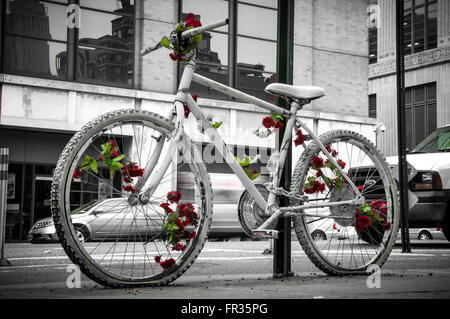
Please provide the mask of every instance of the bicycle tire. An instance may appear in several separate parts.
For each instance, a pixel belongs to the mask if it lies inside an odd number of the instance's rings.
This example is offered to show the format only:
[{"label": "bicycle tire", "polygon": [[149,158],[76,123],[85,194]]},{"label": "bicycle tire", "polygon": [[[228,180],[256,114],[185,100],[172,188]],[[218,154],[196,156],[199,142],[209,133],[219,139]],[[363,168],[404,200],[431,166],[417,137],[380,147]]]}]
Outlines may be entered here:
[{"label": "bicycle tire", "polygon": [[[205,243],[211,222],[212,204],[212,192],[211,183],[204,164],[196,148],[192,149],[195,160],[187,164],[192,171],[193,181],[198,202],[197,213],[199,217],[195,227],[196,234],[176,258],[175,266],[165,269],[157,265],[156,258],[154,266],[145,246],[151,244],[158,250],[161,245],[165,245],[170,256],[169,246],[163,242],[167,239],[167,233],[162,232],[158,235],[154,235],[149,239],[146,234],[145,241],[138,229],[138,218],[145,219],[149,230],[150,212],[142,206],[133,213],[126,245],[132,242],[136,249],[136,242],[141,243],[143,248],[138,248],[144,252],[144,257],[140,257],[135,249],[131,254],[125,249],[123,256],[122,269],[132,253],[133,262],[143,258],[144,265],[142,270],[142,261],[136,261],[136,273],[141,272],[133,277],[133,269],[129,276],[129,270],[125,269],[126,274],[118,274],[113,265],[114,251],[120,251],[124,247],[121,225],[115,241],[109,269],[102,263],[105,257],[101,260],[95,259],[94,250],[91,251],[92,255],[88,252],[89,247],[78,241],[72,220],[73,216],[70,204],[75,190],[72,172],[84,151],[90,149],[86,145],[95,141],[109,129],[112,134],[119,125],[131,124],[135,135],[135,123],[142,123],[141,135],[152,128],[162,136],[169,137],[174,128],[173,124],[165,118],[147,111],[130,109],[111,111],[88,123],[70,139],[59,158],[54,174],[51,191],[51,208],[56,231],[64,250],[72,262],[80,267],[81,271],[89,278],[102,285],[115,288],[127,288],[143,286],[156,286],[168,284],[183,274],[192,264],[200,253]],[[115,194],[113,199],[125,202],[127,195],[121,195]],[[146,275],[145,269],[146,261],[150,269],[155,273]],[[131,207],[122,209],[121,214],[126,214],[134,209]],[[106,248],[107,240],[101,240],[97,245],[104,244]],[[150,202],[155,212],[160,211]],[[115,191],[111,185],[111,195]],[[97,199],[100,203],[108,201]],[[154,227],[163,225],[162,221]],[[134,238],[129,238],[134,231]],[[122,224],[126,217],[122,217]],[[132,140],[138,138],[134,135]],[[114,258],[114,264],[118,263]],[[140,211],[142,216],[138,217]]]},{"label": "bicycle tire", "polygon": [[[321,213],[318,209],[308,217],[306,208],[300,215],[296,215],[293,219],[295,232],[301,245],[311,262],[321,270],[330,275],[341,275],[366,274],[374,269],[370,265],[382,266],[389,256],[395,242],[399,225],[399,212],[397,188],[384,157],[369,140],[357,133],[345,130],[333,130],[322,135],[318,138],[324,146],[339,147],[344,157],[354,160],[353,147],[349,156],[348,145],[356,146],[365,155],[357,154],[361,162],[350,167],[352,163],[347,163],[347,172],[356,186],[361,186],[360,176],[373,168],[372,175],[367,175],[363,185],[362,193],[368,202],[375,203],[377,199],[386,201],[386,219],[391,223],[388,229],[384,230],[379,243],[374,239],[368,239],[371,233],[365,231],[369,230],[373,232],[372,225],[375,229],[380,224],[374,223],[366,228],[356,230],[356,212],[355,207],[347,206],[341,206],[344,213],[340,217],[336,215],[337,209],[325,208]],[[295,168],[291,184],[291,189],[300,194],[305,194],[305,186],[311,186],[309,178],[318,169],[312,162],[314,158],[321,154],[325,156],[317,144],[313,141],[308,145],[298,161]],[[329,233],[326,241],[314,241],[311,234],[319,222]],[[329,193],[325,197],[319,192],[314,195],[307,195],[315,199],[325,201],[327,196],[333,197],[333,186],[329,187],[325,184],[325,192]],[[371,166],[361,166],[365,156],[373,162],[375,169]],[[350,188],[344,185],[340,191],[335,187],[334,193],[345,192],[350,193]],[[300,201],[293,199],[290,205],[301,205]],[[366,184],[374,188],[365,192]],[[367,250],[360,256],[355,256],[364,249]],[[365,234],[366,239],[359,236],[361,232]],[[318,218],[317,214],[323,214],[324,218]],[[374,249],[374,253],[369,256],[370,249]],[[378,173],[380,178],[373,182]],[[369,260],[364,259],[366,253]],[[342,219],[347,216],[351,218]],[[336,233],[342,231],[341,235]],[[347,149],[342,148],[346,145]],[[325,216],[334,216],[333,218]],[[362,262],[358,263],[362,258]]]}]

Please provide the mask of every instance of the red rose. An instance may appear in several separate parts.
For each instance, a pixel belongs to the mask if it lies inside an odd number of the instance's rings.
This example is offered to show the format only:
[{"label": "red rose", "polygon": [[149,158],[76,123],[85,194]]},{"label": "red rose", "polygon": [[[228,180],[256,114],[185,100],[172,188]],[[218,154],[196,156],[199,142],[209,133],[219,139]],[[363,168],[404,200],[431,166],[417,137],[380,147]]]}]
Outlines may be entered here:
[{"label": "red rose", "polygon": [[270,116],[266,116],[268,117],[263,118],[262,122],[263,126],[267,128],[271,128],[275,126],[275,120]]},{"label": "red rose", "polygon": [[253,175],[258,174],[258,171],[256,170],[254,170],[250,173]]},{"label": "red rose", "polygon": [[133,186],[129,185],[125,186],[123,186],[123,188],[125,191],[135,193],[136,191],[136,190]]},{"label": "red rose", "polygon": [[306,188],[305,186],[304,191],[304,193],[309,194],[314,194],[315,192],[316,191],[312,188]]},{"label": "red rose", "polygon": [[97,157],[101,160],[105,159],[104,158],[101,154]]},{"label": "red rose", "polygon": [[186,27],[190,27],[191,26],[196,28],[197,27],[201,26],[201,22],[200,21],[195,19],[195,17],[193,13],[189,13],[188,15],[185,23]]},{"label": "red rose", "polygon": [[178,190],[176,191],[172,191],[167,194],[167,198],[169,202],[174,203],[178,203],[180,200],[182,195],[181,194]]},{"label": "red rose", "polygon": [[161,256],[154,256],[154,258],[155,262],[160,263]]},{"label": "red rose", "polygon": [[111,146],[111,148],[114,148],[116,146],[115,142],[111,139],[110,138],[109,142]]},{"label": "red rose", "polygon": [[322,175],[322,171],[319,169],[316,174],[316,177],[320,177]]},{"label": "red rose", "polygon": [[320,192],[322,193],[325,189],[325,184],[320,182],[316,180],[313,183],[312,187],[315,192]]},{"label": "red rose", "polygon": [[301,136],[296,136],[298,137],[294,140],[295,146],[298,146],[304,143],[304,137],[303,135]]},{"label": "red rose", "polygon": [[80,168],[76,168],[74,172],[73,173],[73,179],[79,178],[82,174],[82,170]]},{"label": "red rose", "polygon": [[132,183],[133,180],[125,176],[124,179],[123,177],[124,182],[128,183]]},{"label": "red rose", "polygon": [[371,223],[371,221],[369,217],[367,216],[361,215],[363,216],[358,216],[356,219],[357,225],[362,228],[364,228],[368,227]]},{"label": "red rose", "polygon": [[162,268],[164,269],[168,269],[172,268],[175,264],[175,260],[172,258],[166,260],[165,261],[159,262]]},{"label": "red rose", "polygon": [[338,161],[337,159],[337,164],[340,165],[341,168],[344,169],[346,165],[346,163],[339,159]]},{"label": "red rose", "polygon": [[161,207],[164,209],[167,214],[170,214],[174,212],[170,207],[170,203],[161,203],[160,206]]},{"label": "red rose", "polygon": [[315,168],[319,168],[323,167],[324,163],[323,159],[317,156],[312,159],[313,167]]},{"label": "red rose", "polygon": [[189,117],[190,111],[189,107],[186,105],[184,105],[184,117],[187,118]]},{"label": "red rose", "polygon": [[383,226],[383,231],[389,230],[391,226],[391,223],[389,222],[388,221],[384,227]]},{"label": "red rose", "polygon": [[276,122],[274,127],[280,129],[278,128],[282,128],[284,124],[283,123],[282,121],[277,121],[279,122]]},{"label": "red rose", "polygon": [[198,96],[199,95],[196,94],[192,95],[193,100],[196,101],[197,101],[198,97]]},{"label": "red rose", "polygon": [[114,150],[115,151],[112,151],[111,155],[114,157],[118,157],[119,156],[118,152]]}]

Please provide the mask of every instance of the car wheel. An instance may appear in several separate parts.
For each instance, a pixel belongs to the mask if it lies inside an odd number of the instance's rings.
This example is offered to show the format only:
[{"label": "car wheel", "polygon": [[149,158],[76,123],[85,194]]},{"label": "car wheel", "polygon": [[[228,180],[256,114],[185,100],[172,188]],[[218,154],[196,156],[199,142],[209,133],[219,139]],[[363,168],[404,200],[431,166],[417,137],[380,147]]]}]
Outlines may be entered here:
[{"label": "car wheel", "polygon": [[327,238],[326,233],[321,230],[314,230],[311,234],[312,239],[315,241],[322,240],[326,240]]},{"label": "car wheel", "polygon": [[76,225],[75,227],[76,235],[78,239],[81,243],[83,243],[89,240],[90,235],[88,230],[87,230],[85,226],[78,226]]},{"label": "car wheel", "polygon": [[433,239],[433,238],[430,232],[425,230],[421,230],[418,236],[419,241],[420,240],[429,240]]}]

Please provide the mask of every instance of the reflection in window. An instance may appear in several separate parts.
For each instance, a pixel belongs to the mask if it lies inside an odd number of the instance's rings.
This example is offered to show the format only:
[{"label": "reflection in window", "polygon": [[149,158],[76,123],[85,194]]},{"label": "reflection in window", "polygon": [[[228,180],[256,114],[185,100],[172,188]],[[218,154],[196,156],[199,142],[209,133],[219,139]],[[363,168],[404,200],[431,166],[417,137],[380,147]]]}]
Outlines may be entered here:
[{"label": "reflection in window", "polygon": [[[78,36],[78,47],[74,49],[75,43],[67,43],[67,34],[76,35],[76,30],[66,28],[66,8],[67,0],[49,1],[23,0],[8,0],[5,11],[6,21],[5,25],[3,70],[8,73],[66,80],[77,80],[85,82],[127,87],[131,87],[133,83],[134,47],[134,1],[124,0],[81,1],[81,25]],[[68,74],[68,69],[75,70],[75,74]]]},{"label": "reflection in window", "polygon": [[[232,35],[228,35],[228,27],[218,28],[219,32],[211,32],[204,35],[200,45],[198,73],[219,82],[227,85],[234,82],[237,88],[247,93],[262,99],[270,100],[269,96],[264,92],[265,87],[271,82],[275,81],[276,61],[277,0],[265,0],[263,1],[238,1],[237,17],[229,16],[230,20],[237,20],[238,30],[238,35],[236,39],[231,39]],[[232,5],[228,1],[218,0],[205,1],[197,0],[183,0],[183,13],[180,19],[185,20],[187,13],[192,12],[197,14],[196,18],[201,20],[203,24],[217,21],[224,18],[224,14],[228,12],[228,5]],[[223,99],[228,97],[194,83],[191,86],[192,92],[204,97]],[[229,65],[228,58],[228,51],[236,53],[237,64]],[[236,74],[236,79],[230,79],[230,74]],[[228,48],[228,44],[232,45],[232,48]]]},{"label": "reflection in window", "polygon": [[419,52],[426,50],[432,49],[437,47],[437,0],[405,0],[404,9],[404,27],[405,45],[404,50],[405,54],[409,54]]},{"label": "reflection in window", "polygon": [[5,15],[6,19],[5,32],[4,58],[2,62],[4,72],[24,75],[64,79],[64,77],[60,77],[58,73],[58,66],[56,63],[56,56],[66,48],[65,10],[65,6],[41,1],[27,0],[9,0],[6,4],[6,10]]}]

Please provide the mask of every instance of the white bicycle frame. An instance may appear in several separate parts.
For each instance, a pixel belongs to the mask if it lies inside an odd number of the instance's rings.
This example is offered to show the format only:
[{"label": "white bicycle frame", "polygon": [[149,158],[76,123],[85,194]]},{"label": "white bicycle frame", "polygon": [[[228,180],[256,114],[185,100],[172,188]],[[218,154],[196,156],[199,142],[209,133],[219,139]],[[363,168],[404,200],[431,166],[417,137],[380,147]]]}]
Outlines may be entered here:
[{"label": "white bicycle frame", "polygon": [[[169,147],[160,167],[146,189],[141,191],[160,156],[163,148],[164,139],[160,140],[153,154],[153,159],[147,165],[145,169],[146,174],[137,183],[136,188],[142,198],[150,197],[159,184],[172,161],[174,155],[181,143],[184,151],[188,151],[192,144],[189,138],[184,131],[184,105],[187,105],[194,116],[201,124],[203,129],[213,143],[215,147],[255,201],[258,206],[269,217],[254,233],[277,232],[268,230],[269,226],[281,216],[286,215],[300,214],[306,208],[330,207],[344,205],[364,205],[364,200],[358,189],[321,142],[314,133],[306,124],[297,117],[296,112],[304,106],[300,101],[292,100],[290,107],[290,111],[232,88],[195,73],[196,65],[195,55],[192,54],[185,66],[174,102],[174,107],[168,116],[171,120],[175,120],[175,129],[171,137]],[[303,128],[345,179],[355,193],[355,199],[338,202],[315,204],[307,204],[296,206],[279,207],[275,202],[277,194],[271,192],[267,202],[239,164],[216,129],[212,128],[209,122],[199,106],[189,93],[190,85],[192,81],[232,97],[240,101],[256,105],[273,113],[280,114],[287,119],[285,131],[280,150],[280,157],[273,175],[271,183],[274,187],[278,187],[281,175],[287,155],[290,142],[291,144],[293,126]],[[193,35],[227,24],[227,19],[184,32],[182,36]],[[307,214],[310,216],[323,217],[323,215]],[[143,51],[143,54],[149,53],[148,49]],[[342,219],[342,216],[335,216]]]}]

